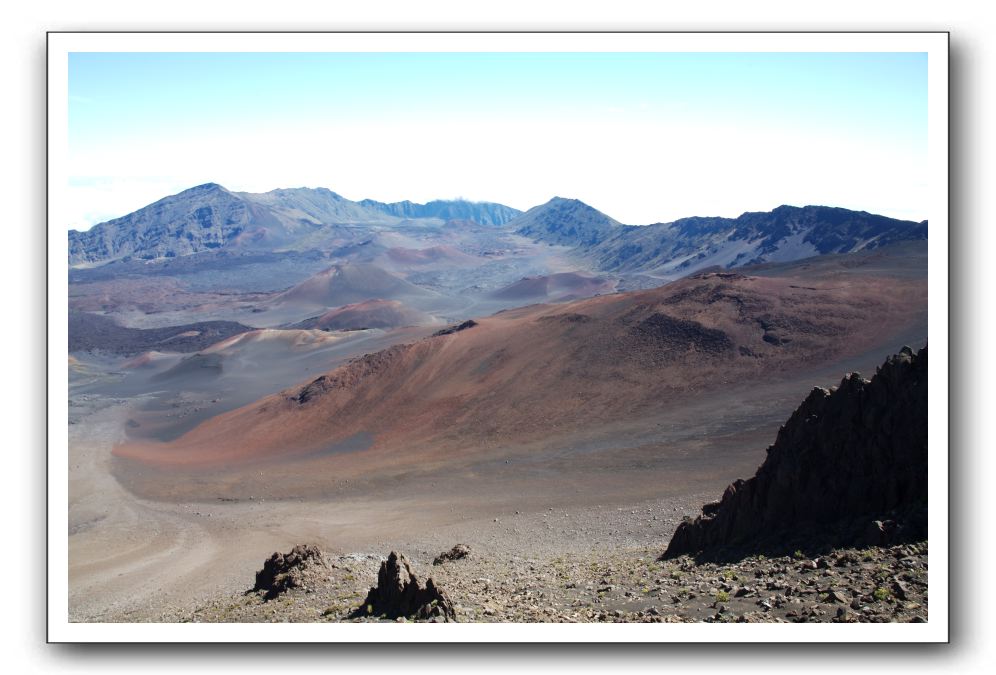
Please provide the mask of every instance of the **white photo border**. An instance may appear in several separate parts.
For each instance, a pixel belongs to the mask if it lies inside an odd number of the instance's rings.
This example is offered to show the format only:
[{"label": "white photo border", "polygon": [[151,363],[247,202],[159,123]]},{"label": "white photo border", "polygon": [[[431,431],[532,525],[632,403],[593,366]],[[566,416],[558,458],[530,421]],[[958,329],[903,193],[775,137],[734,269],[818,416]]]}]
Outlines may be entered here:
[{"label": "white photo border", "polygon": [[[52,32],[48,34],[47,255],[48,292],[47,539],[48,543],[47,638],[49,642],[97,643],[388,642],[566,642],[880,643],[949,642],[949,268],[949,107],[948,32],[392,32]],[[929,530],[931,542],[929,622],[919,624],[569,624],[163,624],[71,623],[68,619],[68,429],[68,282],[65,195],[68,183],[68,59],[71,52],[310,52],[650,52],[918,52],[927,54],[928,87],[929,226],[928,251],[928,339],[931,346],[928,433]]]}]

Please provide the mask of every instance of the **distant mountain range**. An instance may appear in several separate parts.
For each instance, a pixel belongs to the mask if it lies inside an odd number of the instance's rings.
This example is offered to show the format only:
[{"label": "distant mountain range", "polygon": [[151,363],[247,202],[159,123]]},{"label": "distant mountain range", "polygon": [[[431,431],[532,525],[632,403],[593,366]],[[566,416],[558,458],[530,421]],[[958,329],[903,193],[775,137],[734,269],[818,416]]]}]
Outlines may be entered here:
[{"label": "distant mountain range", "polygon": [[125,216],[96,225],[86,231],[69,230],[69,264],[98,263],[131,256],[141,259],[168,258],[218,249],[259,250],[302,250],[327,249],[353,242],[364,233],[354,231],[363,227],[396,225],[409,219],[460,220],[486,225],[500,225],[519,214],[517,210],[498,204],[457,201],[435,201],[425,205],[406,202],[387,204],[370,200],[355,203],[325,188],[279,189],[264,193],[232,192],[217,184],[207,183],[165,198]]},{"label": "distant mountain range", "polygon": [[230,252],[269,251],[331,251],[370,241],[377,232],[417,227],[420,239],[433,244],[431,227],[452,223],[468,228],[487,228],[486,236],[515,234],[539,242],[567,248],[590,262],[590,267],[604,272],[623,273],[640,272],[674,277],[712,266],[731,268],[766,262],[783,262],[818,255],[872,249],[895,242],[927,239],[927,222],[903,221],[864,212],[824,206],[780,206],[769,212],[747,212],[736,218],[694,217],[644,226],[624,225],[579,200],[556,197],[524,212],[497,203],[436,200],[423,205],[410,202],[351,201],[325,188],[279,189],[264,193],[239,193],[210,182],[165,198],[124,217],[101,223],[84,232],[69,231],[69,264],[96,264],[123,259],[156,260],[221,249]]},{"label": "distant mountain range", "polygon": [[522,213],[518,210],[498,203],[480,202],[473,202],[461,200],[434,200],[422,205],[405,200],[400,202],[386,203],[365,199],[357,203],[398,218],[413,219],[434,218],[444,220],[463,220],[475,222],[479,224],[501,226]]},{"label": "distant mountain range", "polygon": [[766,262],[782,262],[831,253],[845,253],[874,248],[900,241],[927,239],[927,222],[903,221],[864,212],[824,206],[780,206],[769,212],[747,212],[736,218],[694,217],[644,226],[625,226],[580,201],[555,198],[546,204],[532,208],[508,224],[520,234],[546,243],[570,246],[592,258],[597,268],[609,272],[651,271],[663,274],[685,273],[712,266],[731,268]]}]

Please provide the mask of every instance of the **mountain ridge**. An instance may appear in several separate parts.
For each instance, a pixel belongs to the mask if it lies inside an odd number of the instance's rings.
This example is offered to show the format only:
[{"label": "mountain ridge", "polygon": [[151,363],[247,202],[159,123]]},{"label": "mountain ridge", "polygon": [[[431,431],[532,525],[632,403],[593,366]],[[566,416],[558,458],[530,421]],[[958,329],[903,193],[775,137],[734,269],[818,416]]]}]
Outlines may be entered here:
[{"label": "mountain ridge", "polygon": [[424,205],[410,204],[412,209],[422,209],[423,215],[406,214],[404,208],[391,209],[391,205],[370,200],[352,201],[326,188],[280,188],[263,193],[234,192],[216,183],[205,183],[165,197],[124,216],[99,223],[84,231],[68,230],[69,264],[98,264],[131,257],[147,260],[176,257],[212,250],[294,250],[328,249],[356,240],[356,227],[395,225],[411,217],[471,221],[483,225],[499,225],[519,212],[501,204],[437,200]]},{"label": "mountain ridge", "polygon": [[[282,188],[263,193],[233,192],[216,183],[206,183],[166,197],[125,216],[95,225],[86,231],[69,230],[69,265],[87,265],[127,259],[154,260],[206,252],[317,251],[344,250],[386,230],[420,228],[417,238],[436,236],[439,242],[447,241],[445,234],[432,235],[441,222],[459,225],[476,237],[519,235],[538,243],[564,247],[584,259],[598,272],[651,274],[662,279],[674,279],[711,266],[730,269],[753,264],[787,261],[831,253],[847,253],[875,248],[899,241],[927,239],[928,222],[905,221],[838,207],[781,205],[768,212],[745,212],[735,218],[697,216],[648,225],[625,225],[578,199],[557,197],[523,212],[497,203],[437,200],[422,204],[407,201],[386,203],[370,200],[352,201],[326,188]],[[474,230],[474,225],[487,228],[487,233]]]},{"label": "mountain ridge", "polygon": [[692,217],[644,226],[623,226],[612,236],[582,251],[594,259],[600,269],[607,271],[653,270],[674,275],[683,275],[699,269],[718,265],[727,269],[768,262],[779,262],[832,253],[848,253],[875,248],[899,241],[927,239],[927,222],[903,221],[865,212],[833,207],[809,205],[801,207],[782,205],[768,212],[746,212],[735,218],[711,217]]},{"label": "mountain ridge", "polygon": [[444,220],[470,220],[481,225],[501,226],[523,213],[517,209],[493,202],[478,202],[460,199],[454,200],[432,200],[424,204],[417,203],[406,200],[398,202],[386,203],[370,199],[363,199],[356,203],[384,212],[389,215],[402,218],[438,218]]}]

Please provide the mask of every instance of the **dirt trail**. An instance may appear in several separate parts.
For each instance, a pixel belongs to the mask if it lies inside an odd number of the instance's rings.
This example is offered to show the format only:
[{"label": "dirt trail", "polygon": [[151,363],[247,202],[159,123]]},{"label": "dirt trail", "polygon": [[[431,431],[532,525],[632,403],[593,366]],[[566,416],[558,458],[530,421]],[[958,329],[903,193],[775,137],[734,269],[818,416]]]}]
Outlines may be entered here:
[{"label": "dirt trail", "polygon": [[[144,501],[120,486],[110,473],[111,449],[129,412],[129,404],[116,404],[82,416],[70,429],[71,485],[69,515],[69,616],[72,621],[156,621],[190,612],[221,593],[237,594],[249,586],[259,563],[271,553],[310,540],[340,554],[380,555],[395,547],[426,561],[456,540],[467,541],[496,560],[577,551],[595,545],[608,548],[657,544],[668,536],[682,516],[692,513],[712,491],[702,491],[698,480],[666,490],[680,496],[653,501],[656,518],[634,525],[631,513],[647,485],[635,485],[635,490],[608,483],[600,490],[583,473],[552,482],[541,472],[531,480],[464,476],[448,482],[441,475],[436,482],[404,481],[358,485],[356,490],[322,500]],[[464,490],[450,489],[463,479],[468,481]],[[545,481],[551,489],[538,489]]]}]

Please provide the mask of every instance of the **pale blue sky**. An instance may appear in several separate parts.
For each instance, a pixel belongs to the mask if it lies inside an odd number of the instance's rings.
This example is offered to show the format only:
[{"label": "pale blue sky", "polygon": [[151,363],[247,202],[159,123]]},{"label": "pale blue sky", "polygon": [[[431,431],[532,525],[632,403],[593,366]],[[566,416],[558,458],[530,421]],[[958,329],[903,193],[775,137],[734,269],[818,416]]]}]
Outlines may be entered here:
[{"label": "pale blue sky", "polygon": [[262,191],[279,187],[327,187],[351,199],[414,200],[461,197],[502,202],[524,210],[556,195],[580,198],[623,222],[642,224],[691,215],[736,215],[747,210],[767,210],[781,204],[830,204],[919,220],[925,217],[927,142],[927,80],[925,54],[429,53],[361,54],[76,53],[70,56],[69,87],[70,196],[74,227],[80,228],[131,211],[162,196],[211,180],[234,190]]}]

